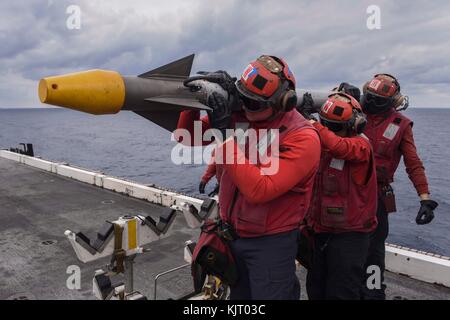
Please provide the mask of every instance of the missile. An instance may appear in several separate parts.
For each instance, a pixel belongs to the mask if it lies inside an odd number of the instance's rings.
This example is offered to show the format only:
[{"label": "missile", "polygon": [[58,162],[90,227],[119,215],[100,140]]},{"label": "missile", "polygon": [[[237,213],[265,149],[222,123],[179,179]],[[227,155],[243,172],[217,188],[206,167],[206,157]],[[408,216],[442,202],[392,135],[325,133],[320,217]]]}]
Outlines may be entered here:
[{"label": "missile", "polygon": [[[39,98],[42,103],[76,110],[96,115],[115,114],[123,110],[131,111],[143,117],[172,132],[176,129],[180,112],[184,110],[194,110],[207,111],[211,109],[205,105],[208,98],[215,91],[228,98],[228,93],[217,84],[201,80],[195,82],[195,90],[185,87],[182,82],[190,76],[194,58],[193,54],[137,76],[123,76],[117,72],[105,70],[92,70],[57,76],[47,77],[40,80],[38,90]],[[313,96],[314,105],[320,106],[326,101],[327,93],[307,91]],[[299,96],[299,104],[301,104],[305,90],[301,90]]]},{"label": "missile", "polygon": [[297,104],[299,106],[303,105],[303,100],[305,96],[305,94],[307,94],[311,95],[312,100],[314,109],[320,109],[323,104],[327,101],[328,97],[332,92],[313,90],[300,89],[296,89],[297,97],[298,97]]},{"label": "missile", "polygon": [[123,76],[114,71],[100,70],[92,70],[64,75],[44,78],[40,80],[38,89],[40,101],[46,104],[72,109],[96,115],[115,114],[122,110],[130,110],[170,131],[176,130],[179,114],[183,110],[210,110],[202,101],[206,101],[208,93],[214,89],[212,84],[207,87],[203,86],[198,92],[192,92],[183,85],[183,81],[190,76],[194,55],[191,55],[137,76]]}]

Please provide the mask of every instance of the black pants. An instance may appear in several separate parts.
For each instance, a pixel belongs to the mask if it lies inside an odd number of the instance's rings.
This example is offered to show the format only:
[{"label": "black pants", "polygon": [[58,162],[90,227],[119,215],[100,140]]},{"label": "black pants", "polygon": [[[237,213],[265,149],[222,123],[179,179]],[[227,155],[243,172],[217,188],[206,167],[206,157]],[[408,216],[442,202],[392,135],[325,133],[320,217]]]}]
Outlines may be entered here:
[{"label": "black pants", "polygon": [[300,286],[299,281],[295,273],[296,270],[295,261],[297,250],[297,244],[298,230],[289,232],[275,235],[253,238],[241,238],[231,242],[231,248],[238,266],[239,280],[237,284],[231,288],[230,300],[300,300]]},{"label": "black pants", "polygon": [[347,233],[336,234],[324,233],[316,234],[314,240],[315,245],[312,266],[307,275],[307,292],[310,300],[361,300],[361,283],[364,278],[364,265],[366,260],[369,243],[369,233],[349,232]]},{"label": "black pants", "polygon": [[374,265],[379,267],[381,274],[381,289],[368,289],[367,284],[367,278],[371,275],[366,273],[366,279],[363,283],[362,294],[363,292],[363,299],[368,300],[385,300],[386,297],[385,292],[386,286],[384,283],[385,261],[385,244],[389,231],[389,227],[388,214],[385,209],[383,202],[379,199],[377,212],[378,224],[376,230],[371,234],[368,254],[366,263],[365,270],[370,266]]}]

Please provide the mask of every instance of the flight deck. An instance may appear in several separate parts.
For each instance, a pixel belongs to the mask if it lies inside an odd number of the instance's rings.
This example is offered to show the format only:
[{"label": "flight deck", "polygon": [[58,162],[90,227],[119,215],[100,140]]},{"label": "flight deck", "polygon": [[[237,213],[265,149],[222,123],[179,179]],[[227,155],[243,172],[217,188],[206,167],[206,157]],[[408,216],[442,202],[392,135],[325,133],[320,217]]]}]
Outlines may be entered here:
[{"label": "flight deck", "polygon": [[[82,231],[88,235],[94,235],[105,221],[111,221],[125,215],[150,215],[156,219],[164,212],[165,207],[52,173],[0,157],[0,299],[36,300],[65,299],[94,299],[92,292],[92,278],[95,271],[108,263],[108,258],[84,264],[78,260],[70,243],[64,234],[66,230]],[[134,266],[135,287],[149,299],[154,299],[154,279],[156,275],[187,263],[182,259],[186,240],[196,240],[200,231],[188,227],[183,217],[177,217],[167,237],[150,245],[150,251],[137,257]],[[386,276],[388,299],[450,299],[450,288],[413,279],[407,276],[388,272]],[[193,287],[189,268],[182,268],[158,279],[157,299],[176,299],[191,293]],[[77,266],[81,269],[81,288],[73,288],[73,283],[68,280]],[[302,299],[307,299],[305,287],[305,269],[299,269],[298,275],[302,283]]]}]

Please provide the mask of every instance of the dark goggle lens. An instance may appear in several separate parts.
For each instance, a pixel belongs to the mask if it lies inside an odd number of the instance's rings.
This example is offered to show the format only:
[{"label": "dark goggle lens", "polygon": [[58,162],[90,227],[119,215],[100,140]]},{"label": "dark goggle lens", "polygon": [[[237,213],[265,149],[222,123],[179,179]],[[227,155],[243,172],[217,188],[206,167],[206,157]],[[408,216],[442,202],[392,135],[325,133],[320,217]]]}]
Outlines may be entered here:
[{"label": "dark goggle lens", "polygon": [[364,97],[367,102],[377,107],[384,107],[389,106],[392,102],[392,98],[390,97],[383,97],[372,94],[368,92],[367,92]]},{"label": "dark goggle lens", "polygon": [[323,126],[327,127],[330,131],[334,132],[338,132],[344,129],[345,127],[345,125],[340,123],[331,122],[323,119],[321,117],[320,121]]},{"label": "dark goggle lens", "polygon": [[244,96],[241,98],[244,105],[245,109],[251,112],[256,112],[264,110],[268,107],[269,107],[269,103],[268,102],[264,102],[251,99]]}]

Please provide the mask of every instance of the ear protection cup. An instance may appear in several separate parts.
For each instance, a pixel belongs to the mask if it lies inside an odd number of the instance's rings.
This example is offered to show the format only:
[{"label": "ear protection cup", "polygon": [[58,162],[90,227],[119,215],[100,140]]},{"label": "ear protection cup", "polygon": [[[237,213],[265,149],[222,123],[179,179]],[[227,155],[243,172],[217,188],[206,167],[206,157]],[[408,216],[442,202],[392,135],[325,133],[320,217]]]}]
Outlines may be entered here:
[{"label": "ear protection cup", "polygon": [[297,95],[295,90],[291,88],[291,86],[289,82],[288,81],[284,81],[281,85],[279,89],[277,94],[270,99],[277,110],[283,112],[287,112],[293,110],[297,105]]},{"label": "ear protection cup", "polygon": [[393,104],[395,109],[399,108],[404,102],[405,98],[402,94],[398,93],[400,94],[397,94],[394,98]]},{"label": "ear protection cup", "polygon": [[293,110],[297,105],[297,99],[298,99],[295,91],[293,90],[289,90],[283,93],[282,93],[279,99],[279,104],[281,107],[281,111],[286,112]]},{"label": "ear protection cup", "polygon": [[295,89],[296,85],[295,79],[292,74],[289,70],[289,68],[285,62],[277,57],[272,56],[270,57],[274,59],[282,65],[282,69],[283,71],[279,73],[280,78],[282,81],[280,88],[280,92],[278,98],[274,98],[280,108],[280,112],[287,112],[292,110],[297,107],[297,103],[298,99]]},{"label": "ear protection cup", "polygon": [[360,134],[364,131],[365,127],[367,124],[367,120],[364,114],[355,109],[353,109],[353,115],[352,119],[349,120],[349,126],[352,130],[358,134]]}]

